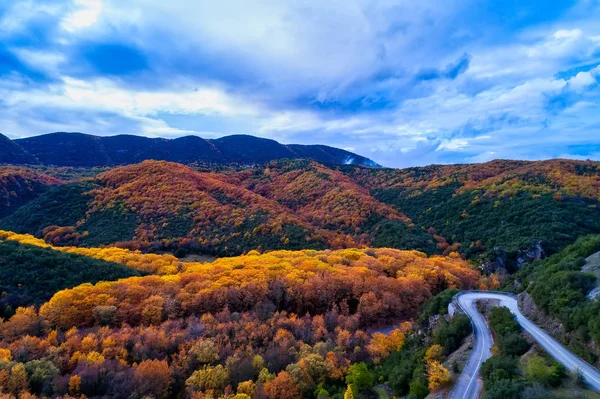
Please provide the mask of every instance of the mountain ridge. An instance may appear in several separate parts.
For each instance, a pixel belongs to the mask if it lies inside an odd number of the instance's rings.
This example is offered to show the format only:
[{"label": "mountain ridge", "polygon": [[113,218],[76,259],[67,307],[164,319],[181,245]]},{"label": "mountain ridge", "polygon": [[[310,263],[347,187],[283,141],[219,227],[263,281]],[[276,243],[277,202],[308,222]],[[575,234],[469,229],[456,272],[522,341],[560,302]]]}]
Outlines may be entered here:
[{"label": "mountain ridge", "polygon": [[163,161],[145,161],[139,164],[120,166],[100,174],[95,178],[62,185],[27,203],[2,220],[2,225],[19,233],[30,233],[62,245],[117,245],[135,249],[162,249],[230,255],[237,255],[259,247],[267,249],[323,249],[329,247],[339,248],[369,245],[378,235],[377,228],[381,223],[401,229],[433,251],[430,236],[420,229],[408,227],[410,220],[399,211],[372,198],[366,190],[341,173],[311,161],[283,161],[270,162],[265,168],[232,169],[228,173],[202,172],[185,165]]},{"label": "mountain ridge", "polygon": [[533,162],[500,160],[474,165],[437,165],[416,168],[396,169],[324,165],[310,160],[277,160],[251,167],[208,167],[153,161],[113,168],[100,168],[81,174],[80,169],[36,166],[32,169],[61,179],[65,184],[32,191],[16,191],[5,182],[6,191],[18,194],[9,201],[0,225],[5,229],[55,240],[62,245],[121,245],[147,251],[173,251],[234,256],[260,246],[264,249],[285,249],[363,246],[415,249],[428,253],[458,253],[488,271],[516,271],[525,263],[557,252],[584,234],[600,234],[600,162],[557,159]]},{"label": "mountain ridge", "polygon": [[324,145],[282,144],[274,140],[241,134],[226,136],[216,139],[207,139],[191,135],[173,139],[144,137],[135,135],[98,136],[82,133],[55,132],[32,137],[12,140],[5,136],[0,136],[0,143],[4,144],[0,150],[0,163],[15,164],[36,164],[79,167],[114,166],[133,164],[148,160],[161,160],[186,164],[198,163],[219,164],[260,164],[279,159],[308,159],[327,164],[348,165],[362,165],[372,167],[380,167],[377,163],[363,156],[341,149]]},{"label": "mountain ridge", "polygon": [[40,163],[37,159],[28,153],[19,145],[6,136],[0,133],[0,163],[13,164],[31,164]]}]

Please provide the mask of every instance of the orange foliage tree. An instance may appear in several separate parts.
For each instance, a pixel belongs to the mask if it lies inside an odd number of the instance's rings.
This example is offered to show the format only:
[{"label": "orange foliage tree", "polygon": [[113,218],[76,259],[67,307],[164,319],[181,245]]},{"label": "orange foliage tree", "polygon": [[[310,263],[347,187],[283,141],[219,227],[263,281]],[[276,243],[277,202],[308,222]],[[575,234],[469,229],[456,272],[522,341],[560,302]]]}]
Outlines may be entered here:
[{"label": "orange foliage tree", "polygon": [[280,309],[285,308],[298,314],[321,314],[336,306],[357,306],[361,324],[368,325],[386,320],[405,319],[415,315],[420,305],[433,294],[445,288],[472,288],[478,279],[478,273],[473,270],[459,257],[427,257],[419,252],[384,249],[367,250],[349,249],[334,251],[280,251],[229,258],[222,258],[210,264],[202,264],[188,268],[186,272],[173,276],[158,276],[136,277],[114,282],[103,282],[95,285],[85,284],[76,288],[59,292],[41,308],[40,314],[54,325],[65,329],[75,326],[91,326],[96,322],[93,310],[99,306],[115,306],[117,322],[135,325],[142,323],[157,324],[170,317],[219,311],[226,308],[232,311],[248,311],[257,304],[268,302]]}]

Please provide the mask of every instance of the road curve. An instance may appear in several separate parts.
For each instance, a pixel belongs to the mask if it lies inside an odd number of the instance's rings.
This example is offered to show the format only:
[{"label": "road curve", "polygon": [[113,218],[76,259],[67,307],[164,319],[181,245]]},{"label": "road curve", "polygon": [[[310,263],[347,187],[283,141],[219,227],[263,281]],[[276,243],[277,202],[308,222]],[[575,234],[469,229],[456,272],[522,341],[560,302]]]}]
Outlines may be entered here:
[{"label": "road curve", "polygon": [[516,298],[508,294],[481,292],[464,292],[457,296],[458,303],[472,321],[475,340],[475,345],[465,367],[449,397],[453,399],[478,399],[481,388],[478,378],[479,371],[481,364],[491,356],[491,348],[493,341],[491,333],[483,317],[476,309],[475,302],[484,299],[498,300],[501,306],[505,306],[515,315],[520,325],[554,358],[565,366],[568,370],[573,371],[579,369],[589,386],[596,391],[600,393],[600,372],[596,369],[572,353],[529,320],[520,312]]}]

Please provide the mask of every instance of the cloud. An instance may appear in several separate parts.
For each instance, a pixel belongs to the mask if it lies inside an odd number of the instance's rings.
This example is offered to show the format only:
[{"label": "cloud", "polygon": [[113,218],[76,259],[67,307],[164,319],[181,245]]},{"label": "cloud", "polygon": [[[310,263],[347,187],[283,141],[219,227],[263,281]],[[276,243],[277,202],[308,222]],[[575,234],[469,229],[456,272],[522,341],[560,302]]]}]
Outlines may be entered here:
[{"label": "cloud", "polygon": [[576,91],[579,91],[587,89],[591,86],[597,84],[600,79],[600,66],[586,72],[583,71],[578,73],[573,77],[568,80],[569,88]]},{"label": "cloud", "polygon": [[103,9],[103,4],[102,0],[75,0],[74,3],[78,8],[64,17],[61,24],[64,29],[72,33],[84,28],[88,28],[94,25],[98,19]]},{"label": "cloud", "polygon": [[531,158],[573,153],[570,146],[599,141],[600,7],[592,2],[563,2],[549,8],[540,0],[522,2],[451,0],[443,8],[434,0],[416,2],[361,0],[320,2],[257,0],[250,6],[243,0],[226,0],[215,2],[140,0],[50,0],[42,2],[9,0],[0,5],[0,130],[22,137],[54,130],[73,130],[99,134],[128,133],[171,136],[197,134],[213,137],[230,133],[250,133],[287,142],[320,143],[353,149],[389,166],[486,160],[490,157]]},{"label": "cloud", "polygon": [[147,116],[160,112],[194,114],[220,114],[226,116],[252,114],[256,112],[251,104],[242,103],[216,88],[212,89],[206,88],[185,92],[129,91],[120,88],[109,80],[84,81],[67,78],[61,84],[54,87],[50,90],[31,90],[27,92],[9,94],[5,92],[4,106],[17,106],[21,104],[40,107],[45,104],[49,104],[66,109],[73,108],[104,111],[119,112],[132,115]]}]

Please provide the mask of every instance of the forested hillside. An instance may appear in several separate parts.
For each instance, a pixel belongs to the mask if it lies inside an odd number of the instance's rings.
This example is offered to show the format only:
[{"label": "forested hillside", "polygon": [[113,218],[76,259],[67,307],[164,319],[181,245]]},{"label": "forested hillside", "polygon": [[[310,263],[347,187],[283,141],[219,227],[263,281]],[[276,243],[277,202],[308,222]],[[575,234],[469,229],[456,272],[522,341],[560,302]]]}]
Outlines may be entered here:
[{"label": "forested hillside", "polygon": [[[282,163],[280,170],[275,166],[232,174],[200,172],[183,165],[158,161],[146,161],[140,164],[116,168],[85,182],[68,184],[47,193],[0,222],[1,228],[43,237],[56,245],[98,246],[111,244],[134,249],[169,250],[181,254],[196,252],[224,255],[235,255],[254,249],[307,249],[341,248],[370,245],[378,240],[379,232],[389,223],[407,233],[405,239],[400,238],[395,247],[409,249],[413,248],[434,252],[433,239],[421,230],[409,226],[409,219],[396,210],[372,198],[366,190],[338,172],[315,163]],[[417,236],[420,242],[414,243],[408,238]]]},{"label": "forested hillside", "polygon": [[600,0],[449,0],[325,0],[0,0],[0,399],[600,399]]},{"label": "forested hillside", "polygon": [[[451,372],[441,362],[459,347],[470,331],[467,317],[439,318],[455,290],[497,288],[500,277],[489,272],[520,270],[514,277],[504,277],[504,287],[528,292],[542,312],[563,323],[565,340],[580,354],[595,362],[589,346],[599,342],[597,302],[585,297],[596,284],[594,276],[581,271],[582,258],[599,249],[597,235],[581,236],[600,232],[600,171],[598,163],[560,160],[540,162],[497,161],[479,165],[452,165],[398,170],[332,166],[306,160],[276,160],[260,166],[212,167],[153,161],[107,169],[3,168],[11,177],[2,180],[0,187],[10,196],[10,213],[0,220],[0,234],[0,250],[4,255],[2,311],[7,318],[0,322],[0,387],[0,394],[18,395],[22,390],[45,396],[146,397],[166,398],[185,393],[193,398],[279,398],[368,397],[378,394],[377,380],[396,394],[420,398],[449,384]],[[204,263],[183,261],[187,254],[245,255]],[[390,335],[366,333],[369,328],[397,326]]]},{"label": "forested hillside", "polygon": [[597,362],[599,352],[596,348],[600,345],[600,301],[591,299],[587,296],[589,292],[600,284],[595,274],[585,271],[586,258],[600,251],[600,235],[589,235],[581,238],[560,252],[542,261],[538,261],[527,265],[504,284],[506,289],[515,289],[514,281],[518,282],[516,292],[528,292],[540,311],[558,321],[561,325],[560,338],[567,343],[575,353],[593,363]]},{"label": "forested hillside", "polygon": [[[428,258],[420,252],[385,249],[347,249],[338,251],[280,251],[263,254],[253,251],[241,257],[219,259],[212,264],[197,265],[177,275],[135,277],[118,281],[84,285],[59,292],[37,312],[33,309],[17,309],[17,314],[7,321],[0,322],[0,381],[11,381],[0,385],[0,391],[13,394],[25,391],[35,394],[98,397],[175,397],[184,393],[194,398],[259,397],[268,399],[373,395],[376,374],[393,382],[393,389],[399,394],[418,384],[420,393],[439,387],[438,373],[447,372],[439,362],[439,354],[448,340],[439,339],[435,354],[426,355],[424,349],[412,352],[415,364],[405,364],[403,370],[410,372],[408,380],[376,368],[377,363],[391,368],[399,359],[386,359],[405,346],[423,348],[422,340],[407,321],[417,316],[419,308],[433,295],[446,288],[467,289],[477,287],[479,275],[457,256]],[[366,328],[389,323],[400,325],[388,335],[367,333]],[[455,334],[456,339],[466,333],[464,325],[455,333],[447,327],[445,334]]]},{"label": "forested hillside", "polygon": [[0,219],[10,214],[16,210],[21,206],[38,197],[52,187],[62,183],[59,179],[24,168],[8,166],[0,166]]},{"label": "forested hillside", "polygon": [[145,160],[162,160],[187,164],[225,165],[230,164],[260,164],[278,159],[310,159],[321,162],[341,165],[345,164],[379,166],[372,160],[348,151],[323,145],[284,145],[273,140],[246,135],[233,135],[215,139],[204,139],[194,135],[174,139],[154,138],[131,135],[120,135],[104,137],[78,133],[57,132],[43,135],[19,139],[13,141],[0,134],[0,163],[27,164],[39,164],[49,166],[90,167],[126,165],[141,162]]},{"label": "forested hillside", "polygon": [[20,146],[14,142],[4,135],[0,133],[0,163],[15,164],[33,164],[39,161],[33,156],[29,154]]},{"label": "forested hillside", "polygon": [[72,253],[65,253],[42,247],[20,243],[0,236],[0,318],[12,316],[15,310],[21,306],[40,305],[58,291],[85,283],[94,283],[141,275],[137,270],[112,262],[95,259]]},{"label": "forested hillside", "polygon": [[[455,165],[402,169],[375,169],[325,165],[310,161],[279,160],[251,168],[195,168],[173,163],[152,161],[101,171],[46,169],[48,173],[68,179],[70,183],[47,190],[46,185],[36,194],[11,190],[6,182],[0,189],[12,193],[11,214],[0,220],[0,228],[43,237],[57,245],[95,246],[114,245],[147,251],[170,251],[180,256],[190,253],[237,255],[253,249],[316,249],[367,246],[422,250],[429,254],[459,252],[463,257],[483,266],[486,271],[515,271],[527,262],[556,253],[582,235],[600,233],[600,164],[596,162],[560,160],[534,162],[498,161],[476,165]],[[16,169],[25,174],[45,176],[27,169]]]},{"label": "forested hillside", "polygon": [[359,238],[359,243],[368,244],[380,247],[392,247],[404,249],[415,249],[430,253],[436,252],[433,238],[422,229],[414,228],[410,219],[399,210],[378,201],[370,195],[369,191],[347,176],[338,171],[315,162],[303,161],[278,161],[269,163],[266,167],[242,171],[231,176],[234,182],[277,202],[299,215],[302,219],[321,228],[351,235]]},{"label": "forested hillside", "polygon": [[552,160],[535,162],[517,161],[493,161],[485,164],[432,166],[418,168],[377,170],[357,168],[347,168],[344,172],[370,190],[374,197],[401,210],[417,224],[446,239],[448,244],[457,246],[467,258],[480,261],[495,260],[492,268],[500,267],[514,270],[526,262],[541,256],[557,252],[583,235],[600,232],[600,163],[589,161]]},{"label": "forested hillside", "polygon": [[[14,241],[22,244],[51,249],[57,251],[82,255],[93,258],[121,264],[144,273],[163,275],[175,274],[199,263],[196,262],[183,262],[174,256],[169,254],[145,254],[137,251],[114,247],[91,248],[67,246],[53,246],[42,240],[26,234],[17,234],[12,232],[0,230],[0,239],[8,241]],[[61,239],[64,233],[60,232]],[[52,231],[47,234],[51,235]]]}]

